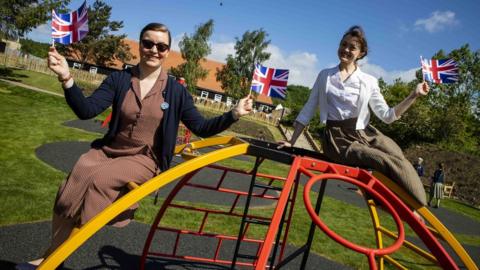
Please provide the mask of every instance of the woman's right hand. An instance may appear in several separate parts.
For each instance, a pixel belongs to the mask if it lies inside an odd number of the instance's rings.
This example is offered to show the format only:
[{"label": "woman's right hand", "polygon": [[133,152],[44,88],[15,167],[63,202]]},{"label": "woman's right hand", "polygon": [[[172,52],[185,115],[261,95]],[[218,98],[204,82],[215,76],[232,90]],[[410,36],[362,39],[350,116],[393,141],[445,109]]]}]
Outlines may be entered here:
[{"label": "woman's right hand", "polygon": [[65,58],[57,52],[57,51],[54,47],[50,47],[48,54],[48,67],[57,75],[60,80],[68,78],[70,75],[69,67],[67,62]]}]

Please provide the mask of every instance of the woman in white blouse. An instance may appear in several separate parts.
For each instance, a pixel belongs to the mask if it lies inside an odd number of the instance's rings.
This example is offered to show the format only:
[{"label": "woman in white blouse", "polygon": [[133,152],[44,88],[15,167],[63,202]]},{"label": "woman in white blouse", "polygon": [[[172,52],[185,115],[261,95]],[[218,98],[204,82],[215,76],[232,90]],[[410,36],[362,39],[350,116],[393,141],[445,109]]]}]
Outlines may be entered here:
[{"label": "woman in white blouse", "polygon": [[426,195],[421,181],[411,163],[405,158],[401,149],[396,143],[369,124],[370,113],[369,106],[376,116],[386,123],[391,123],[398,119],[414,102],[417,98],[428,94],[429,88],[425,82],[421,83],[400,103],[394,107],[389,107],[380,91],[377,79],[372,76],[361,71],[357,64],[358,61],[367,55],[368,48],[366,39],[362,28],[358,26],[353,26],[344,34],[338,49],[339,65],[333,68],[323,70],[319,73],[308,100],[299,114],[294,124],[294,133],[290,141],[280,143],[285,146],[292,146],[318,109],[320,110],[320,119],[326,126],[322,142],[324,154],[333,161],[339,163],[373,169],[381,172],[404,187],[414,198],[424,205],[426,204]]}]

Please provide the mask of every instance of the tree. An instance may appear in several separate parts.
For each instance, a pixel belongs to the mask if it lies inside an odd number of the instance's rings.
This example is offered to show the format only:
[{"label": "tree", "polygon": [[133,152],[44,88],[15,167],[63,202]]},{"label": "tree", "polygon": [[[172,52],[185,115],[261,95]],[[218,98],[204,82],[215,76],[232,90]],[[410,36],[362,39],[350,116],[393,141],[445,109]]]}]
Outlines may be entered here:
[{"label": "tree", "polygon": [[[431,106],[430,106],[427,98],[419,98],[414,105],[397,120],[392,124],[386,124],[373,115],[371,118],[372,124],[388,136],[392,138],[403,148],[405,148],[412,144],[423,142],[434,142],[434,133],[432,129],[432,123]],[[392,85],[387,85],[383,80],[379,80],[379,84],[381,91],[387,102],[392,107],[396,105],[409,95],[419,82],[419,80],[415,80],[407,83],[400,80],[401,79],[396,79]]]},{"label": "tree", "polygon": [[115,59],[125,62],[131,59],[132,57],[129,46],[123,41],[126,37],[126,35],[114,35],[110,33],[118,31],[123,27],[123,21],[110,21],[111,11],[112,8],[101,0],[96,0],[93,5],[88,7],[89,32],[80,42],[75,43],[65,46],[58,45],[60,51],[68,55],[76,56],[82,64],[84,64],[91,61],[100,66],[107,66],[113,63]]},{"label": "tree", "polygon": [[203,68],[200,64],[201,60],[205,61],[205,57],[212,51],[208,43],[208,40],[212,34],[214,25],[213,20],[210,20],[205,23],[197,27],[195,33],[191,36],[184,35],[179,44],[182,56],[182,58],[186,61],[175,68],[171,68],[170,72],[177,77],[184,77],[187,85],[188,90],[192,93],[194,93],[196,89],[197,81],[201,79],[205,79],[207,76],[209,71]]},{"label": "tree", "polygon": [[310,94],[310,90],[308,87],[297,85],[287,85],[287,92],[286,99],[280,102],[284,108],[288,108],[290,112],[283,119],[284,124],[292,125],[297,116],[307,101]]},{"label": "tree", "polygon": [[452,51],[447,55],[441,50],[435,54],[433,58],[452,58],[458,63],[459,71],[459,79],[457,83],[451,84],[432,85],[432,94],[429,99],[434,113],[433,113],[435,134],[439,141],[443,141],[448,144],[477,147],[480,142],[479,137],[475,138],[473,135],[478,128],[470,126],[475,123],[475,113],[480,97],[480,51],[472,52],[467,44],[460,48]]},{"label": "tree", "polygon": [[0,0],[0,38],[12,39],[16,39],[23,36],[34,28],[48,21],[51,17],[51,9],[64,8],[71,0],[47,0],[43,1],[39,0]]},{"label": "tree", "polygon": [[48,54],[49,46],[50,48],[51,44],[38,42],[28,39],[20,39],[21,49],[22,53],[25,54],[33,55],[37,57],[43,58],[47,58]]},{"label": "tree", "polygon": [[[480,95],[480,51],[472,52],[467,44],[458,49],[454,50],[447,55],[442,49],[434,55],[433,59],[452,58],[459,64],[459,79],[457,83],[451,84],[430,84],[430,94],[425,98],[417,99],[416,103],[397,121],[391,125],[386,125],[375,117],[372,117],[372,123],[386,134],[391,137],[403,148],[412,144],[425,143],[441,143],[448,147],[462,147],[464,151],[479,153],[478,145],[480,145],[479,133],[480,129],[480,120],[477,114]],[[393,107],[400,102],[413,90],[417,83],[422,82],[422,71],[417,70],[417,80],[407,83],[397,80],[391,85],[379,82],[382,92],[388,104]]]},{"label": "tree", "polygon": [[248,31],[244,33],[241,40],[236,37],[235,56],[227,55],[226,64],[222,69],[217,69],[217,74],[216,79],[221,82],[222,87],[229,96],[238,99],[245,96],[249,93],[251,81],[253,74],[255,63],[261,63],[269,59],[270,53],[265,52],[265,49],[269,46],[270,40],[266,41],[268,34],[263,29],[252,31],[253,32]]}]

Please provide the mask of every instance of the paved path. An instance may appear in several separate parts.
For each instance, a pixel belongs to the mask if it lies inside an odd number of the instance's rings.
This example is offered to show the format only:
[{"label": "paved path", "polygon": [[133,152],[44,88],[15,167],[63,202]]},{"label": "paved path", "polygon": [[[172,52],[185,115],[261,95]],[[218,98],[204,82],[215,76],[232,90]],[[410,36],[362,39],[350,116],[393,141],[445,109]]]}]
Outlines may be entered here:
[{"label": "paved path", "polygon": [[[108,226],[103,228],[70,256],[66,261],[63,269],[138,269],[142,250],[149,229],[149,225],[133,222],[127,226],[120,229]],[[0,227],[0,269],[4,270],[13,269],[15,264],[40,256],[40,252],[45,249],[50,237],[50,222],[38,222]],[[229,269],[228,267],[219,265],[198,263],[186,261],[159,258],[148,260],[146,269],[190,270],[197,269]],[[186,239],[190,245],[181,245],[178,250],[179,254],[193,254],[197,255],[214,252],[215,248],[211,243],[199,242],[199,238]],[[323,269],[346,270],[350,268],[311,253],[306,269],[317,269],[320,264]],[[228,243],[220,255],[222,259],[230,259],[234,247],[233,243]],[[173,235],[163,235],[156,240],[168,246],[174,242],[175,238]],[[281,269],[298,269],[301,260],[297,259]],[[287,255],[294,251],[294,247],[287,247]]]},{"label": "paved path", "polygon": [[35,91],[57,96],[64,97],[64,96],[65,95],[54,92],[46,90],[40,88],[25,84],[15,81],[3,79],[0,79],[0,81],[6,82],[17,86]]}]

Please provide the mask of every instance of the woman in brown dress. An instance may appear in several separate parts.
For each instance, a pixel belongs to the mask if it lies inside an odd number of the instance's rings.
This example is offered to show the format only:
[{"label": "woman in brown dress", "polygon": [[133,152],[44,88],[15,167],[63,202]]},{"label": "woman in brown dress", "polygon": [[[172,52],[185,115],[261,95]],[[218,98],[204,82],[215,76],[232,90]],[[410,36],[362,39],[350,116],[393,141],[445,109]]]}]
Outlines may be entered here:
[{"label": "woman in brown dress", "polygon": [[[109,130],[105,137],[92,143],[92,148],[80,157],[69,176],[60,186],[55,202],[52,223],[52,241],[50,246],[41,258],[26,264],[17,265],[17,268],[27,267],[34,268],[46,257],[68,238],[73,228],[84,224],[118,198],[128,182],[143,183],[162,171],[167,170],[173,155],[179,123],[181,121],[194,133],[202,137],[212,136],[226,129],[240,117],[249,113],[252,108],[252,100],[250,96],[240,100],[233,110],[211,119],[204,119],[194,106],[192,97],[185,88],[166,73],[162,66],[170,51],[171,35],[165,24],[151,23],[144,27],[140,35],[140,61],[138,65],[130,69],[110,74],[90,97],[84,97],[81,90],[75,83],[70,73],[66,60],[54,48],[50,49],[48,60],[49,68],[57,74],[65,93],[66,101],[80,119],[91,119],[112,105],[112,119],[109,125]],[[133,216],[133,208],[117,217],[112,223],[115,226],[125,226]]]}]

